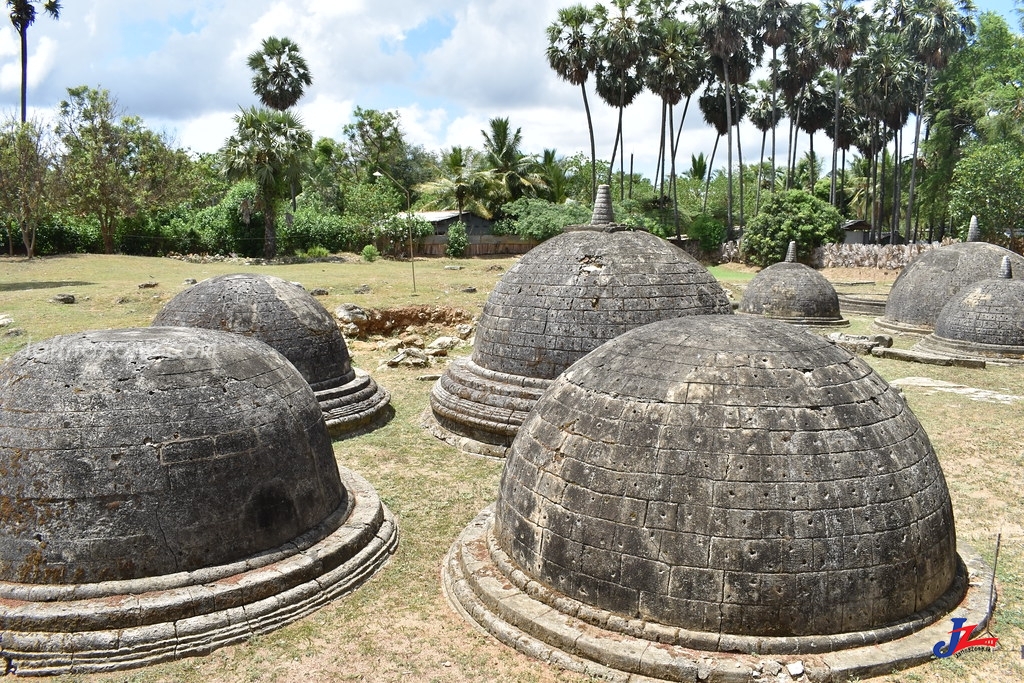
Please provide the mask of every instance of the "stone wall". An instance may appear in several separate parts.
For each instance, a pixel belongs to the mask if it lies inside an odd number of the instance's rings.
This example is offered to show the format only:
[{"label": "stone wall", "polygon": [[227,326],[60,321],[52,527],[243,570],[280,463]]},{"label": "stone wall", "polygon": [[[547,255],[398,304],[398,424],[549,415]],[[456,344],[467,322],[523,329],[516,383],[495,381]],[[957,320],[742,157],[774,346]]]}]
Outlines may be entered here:
[{"label": "stone wall", "polygon": [[[939,246],[939,243],[904,245],[848,244],[828,244],[815,249],[810,265],[816,268],[877,268],[883,270],[900,270],[921,253]],[[731,241],[722,245],[715,262],[741,262],[738,243]],[[941,244],[948,244],[953,241],[947,239]]]}]

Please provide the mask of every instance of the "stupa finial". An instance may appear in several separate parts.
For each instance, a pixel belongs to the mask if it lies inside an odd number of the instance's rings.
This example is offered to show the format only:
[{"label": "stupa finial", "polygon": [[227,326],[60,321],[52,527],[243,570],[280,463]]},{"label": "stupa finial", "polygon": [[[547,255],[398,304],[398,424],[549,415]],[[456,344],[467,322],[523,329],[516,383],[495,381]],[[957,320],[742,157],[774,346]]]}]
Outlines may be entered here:
[{"label": "stupa finial", "polygon": [[1000,278],[1007,279],[1012,279],[1013,275],[1012,271],[1012,267],[1010,257],[1007,255],[1002,258],[1000,273]]},{"label": "stupa finial", "polygon": [[597,188],[591,222],[592,225],[608,225],[614,223],[614,216],[609,185],[605,184],[601,184]]},{"label": "stupa finial", "polygon": [[976,214],[971,216],[966,242],[977,242],[981,241],[980,228],[979,230],[978,220]]},{"label": "stupa finial", "polygon": [[792,263],[796,262],[797,248],[795,241],[790,241],[788,245],[787,252],[784,260],[788,263]]}]

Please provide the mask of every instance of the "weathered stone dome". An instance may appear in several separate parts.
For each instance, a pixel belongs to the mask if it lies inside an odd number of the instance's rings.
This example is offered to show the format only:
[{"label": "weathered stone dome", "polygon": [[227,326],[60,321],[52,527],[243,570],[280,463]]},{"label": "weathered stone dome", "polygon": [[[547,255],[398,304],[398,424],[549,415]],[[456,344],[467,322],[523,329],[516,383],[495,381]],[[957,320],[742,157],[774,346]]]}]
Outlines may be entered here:
[{"label": "weathered stone dome", "polygon": [[331,434],[342,434],[390,417],[389,394],[367,374],[354,368],[346,345],[337,324],[326,309],[300,286],[274,276],[250,274],[230,274],[207,279],[180,293],[165,305],[153,321],[153,326],[174,326],[197,327],[232,332],[254,337],[276,349],[292,362],[316,393]]},{"label": "weathered stone dome", "polygon": [[937,320],[934,333],[922,339],[917,346],[920,350],[939,354],[1014,361],[1024,360],[1024,281],[1013,279],[1010,257],[1004,257],[1000,277],[986,279],[964,288],[943,307]]},{"label": "weathered stone dome", "polygon": [[[958,558],[952,510],[943,474],[925,432],[900,396],[862,361],[819,336],[774,320],[744,316],[693,316],[655,323],[623,334],[577,362],[552,383],[521,428],[509,452],[496,504],[477,519],[451,549],[445,570],[449,596],[491,633],[526,652],[561,651],[550,658],[568,666],[582,657],[613,668],[669,680],[694,680],[693,649],[725,652],[799,654],[809,670],[823,663],[807,657],[886,641],[920,631],[961,602],[967,587],[964,567]],[[865,663],[878,655],[861,651],[847,661]],[[924,638],[922,657],[938,639],[929,633]],[[749,674],[759,660],[738,658]]]},{"label": "weathered stone dome", "polygon": [[740,312],[778,319],[797,325],[813,325],[836,326],[850,324],[841,315],[837,292],[830,282],[818,272],[803,264],[795,262],[795,243],[790,243],[790,253],[786,260],[772,265],[760,271],[747,285],[738,308]]},{"label": "weathered stone dome", "polygon": [[685,315],[731,313],[731,306],[724,291],[707,270],[685,252],[646,232],[577,230],[559,235],[534,248],[501,278],[489,296],[477,326],[472,358],[453,363],[431,391],[431,411],[427,421],[436,435],[474,453],[503,456],[527,413],[550,382],[571,364],[602,343],[640,325]]},{"label": "weathered stone dome", "polygon": [[904,268],[892,286],[886,305],[884,316],[876,320],[877,325],[893,331],[926,334],[934,330],[938,316],[944,305],[965,287],[988,277],[997,271],[1004,256],[1010,256],[1013,267],[1024,273],[1024,258],[996,245],[982,242],[965,242],[952,244],[925,251]]},{"label": "weathered stone dome", "polygon": [[18,673],[46,673],[127,667],[207,651],[297,619],[370,574],[387,559],[397,539],[393,521],[367,483],[348,470],[339,471],[320,409],[309,386],[285,357],[257,340],[211,330],[163,327],[87,332],[31,344],[0,367],[0,617],[0,653]]}]

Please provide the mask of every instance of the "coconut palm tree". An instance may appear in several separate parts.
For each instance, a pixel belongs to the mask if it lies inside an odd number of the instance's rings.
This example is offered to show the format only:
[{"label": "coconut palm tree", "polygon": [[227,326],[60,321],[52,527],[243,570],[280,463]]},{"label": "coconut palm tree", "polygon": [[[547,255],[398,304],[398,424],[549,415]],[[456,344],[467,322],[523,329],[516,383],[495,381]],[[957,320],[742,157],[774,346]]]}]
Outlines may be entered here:
[{"label": "coconut palm tree", "polygon": [[442,153],[440,161],[434,168],[435,179],[418,185],[412,189],[432,197],[428,202],[429,206],[442,209],[452,208],[453,203],[458,212],[460,223],[463,219],[463,213],[467,210],[484,218],[491,218],[492,214],[484,201],[488,191],[491,178],[490,173],[477,169],[475,163],[475,154],[471,148],[454,146],[447,151]]},{"label": "coconut palm tree", "polygon": [[27,37],[28,28],[34,23],[37,12],[36,5],[41,4],[43,10],[54,19],[59,19],[61,7],[59,0],[47,0],[41,3],[36,0],[7,0],[6,4],[8,8],[11,22],[18,33],[20,41],[21,59],[21,88],[20,92],[21,116],[21,122],[26,124],[27,106],[27,64],[28,60]]},{"label": "coconut palm tree", "polygon": [[524,196],[534,197],[547,188],[541,176],[535,171],[537,160],[535,156],[523,153],[521,149],[522,141],[521,127],[513,132],[508,118],[494,118],[489,121],[490,131],[480,130],[484,138],[484,145],[478,161],[480,170],[488,171],[493,179],[490,211],[495,214],[502,204],[512,201]]},{"label": "coconut palm tree", "polygon": [[252,84],[253,90],[264,105],[278,111],[283,111],[295,105],[303,95],[305,87],[312,86],[312,78],[306,62],[300,53],[299,46],[286,37],[282,38],[272,36],[263,40],[261,48],[248,56],[248,66],[253,71]]},{"label": "coconut palm tree", "polygon": [[587,93],[586,84],[590,74],[595,72],[597,65],[597,57],[593,34],[595,14],[592,10],[581,4],[559,9],[557,20],[547,27],[548,46],[546,52],[549,65],[561,79],[580,87],[587,119],[591,151],[591,173],[592,185],[591,202],[596,195],[597,180],[596,171],[596,149],[593,123]]},{"label": "coconut palm tree", "polygon": [[221,151],[226,176],[232,180],[247,178],[255,182],[257,189],[256,208],[264,213],[264,256],[269,259],[276,255],[276,203],[284,194],[283,190],[296,182],[301,166],[301,159],[312,150],[312,135],[304,126],[299,118],[290,112],[251,107],[235,115],[236,131],[227,141]]},{"label": "coconut palm tree", "polygon": [[[833,68],[835,79],[834,88],[833,133],[832,137],[834,141],[839,138],[841,96],[843,91],[843,77],[852,64],[855,56],[865,48],[872,25],[871,19],[859,6],[857,0],[823,0],[822,6],[823,10],[824,25],[818,34],[819,40],[818,44],[827,64]],[[836,183],[838,159],[838,144],[833,144],[830,190],[830,204],[836,205]]]}]

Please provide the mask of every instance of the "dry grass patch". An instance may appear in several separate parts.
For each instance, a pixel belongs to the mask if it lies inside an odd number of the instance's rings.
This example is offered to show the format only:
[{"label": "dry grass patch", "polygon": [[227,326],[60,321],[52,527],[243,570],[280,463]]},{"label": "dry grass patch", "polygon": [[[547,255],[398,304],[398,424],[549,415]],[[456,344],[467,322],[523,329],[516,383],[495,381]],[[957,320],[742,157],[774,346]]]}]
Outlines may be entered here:
[{"label": "dry grass patch", "polygon": [[[306,683],[325,681],[581,682],[591,679],[551,668],[515,652],[478,632],[449,609],[439,587],[442,557],[461,529],[495,497],[502,463],[459,454],[418,427],[432,383],[415,379],[426,371],[408,368],[376,369],[388,354],[366,343],[355,349],[355,362],[392,393],[396,416],[384,428],[335,444],[336,459],[367,477],[397,517],[401,532],[400,549],[387,567],[369,583],[306,619],[242,645],[221,649],[210,655],[123,673],[59,677],[57,681],[135,681],[142,683],[181,681],[292,681]],[[347,300],[369,308],[422,304],[455,306],[477,313],[496,280],[515,260],[417,260],[417,292],[413,296],[408,262],[363,262],[247,267],[231,264],[197,265],[170,260],[128,257],[74,256],[25,261],[0,258],[0,313],[10,314],[26,337],[0,337],[0,359],[20,348],[26,341],[84,329],[147,324],[165,300],[184,287],[182,280],[244,270],[269,273],[332,292],[321,300],[330,309]],[[992,630],[1000,639],[1001,649],[932,663],[880,679],[890,681],[977,681],[1008,683],[1024,680],[1021,647],[1024,643],[1024,452],[1024,404],[1004,405],[982,403],[960,396],[906,388],[907,400],[929,433],[945,472],[954,505],[959,540],[972,544],[991,562],[997,532],[1004,533],[998,573],[1001,591]],[[992,367],[986,370],[947,368],[867,358],[886,379],[920,375],[1008,394],[1024,395],[1024,367]],[[74,292],[90,299],[74,306],[47,303],[56,291]],[[870,318],[854,318],[850,331],[871,331]],[[156,290],[138,290],[137,284],[150,280],[161,282]],[[360,284],[370,284],[371,295],[352,294]],[[464,284],[477,287],[475,295],[459,291]],[[457,272],[443,268],[456,263],[465,267]]]}]

